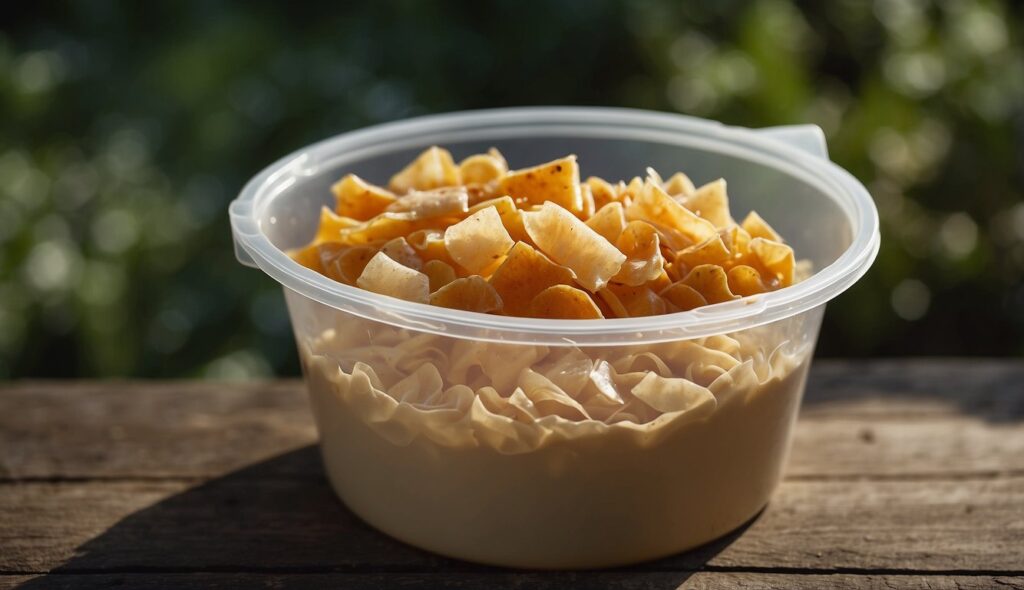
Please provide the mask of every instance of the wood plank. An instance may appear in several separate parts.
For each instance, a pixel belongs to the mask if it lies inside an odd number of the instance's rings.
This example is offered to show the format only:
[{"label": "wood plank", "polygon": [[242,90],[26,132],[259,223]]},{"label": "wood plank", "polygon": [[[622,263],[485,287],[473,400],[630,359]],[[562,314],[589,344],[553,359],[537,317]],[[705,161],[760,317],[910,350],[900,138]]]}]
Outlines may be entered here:
[{"label": "wood plank", "polygon": [[[301,381],[268,382],[223,385],[205,382],[17,383],[0,387],[0,481],[27,479],[108,478],[212,478],[316,441]],[[788,475],[799,478],[990,476],[1024,472],[1024,402],[1024,363],[1013,361],[944,361],[816,362],[796,434]],[[275,462],[254,474],[263,477],[321,477],[316,453],[303,455],[308,461]]]},{"label": "wood plank", "polygon": [[703,590],[726,588],[742,588],[746,590],[771,590],[782,588],[796,590],[841,589],[913,588],[929,590],[978,590],[996,588],[1024,588],[1024,577],[974,576],[866,575],[839,574],[835,575],[713,572],[679,573],[562,572],[556,573],[520,573],[504,572],[480,574],[397,573],[393,574],[271,574],[225,573],[171,574],[136,573],[85,575],[66,574],[34,577],[22,576],[0,577],[0,590],[19,588],[25,590],[48,589],[104,589],[115,587],[146,589],[174,588],[183,590],[215,588],[222,589],[264,587],[285,590],[296,588],[346,588],[351,590],[392,588],[499,589],[529,588],[538,590],[572,588],[579,590],[613,588],[628,590],[666,590],[670,589]]},{"label": "wood plank", "polygon": [[[368,528],[341,506],[323,481],[253,478],[234,475],[191,487],[182,482],[133,482],[35,483],[3,486],[0,501],[0,572],[45,572],[58,567],[90,571],[135,568],[236,571],[307,568],[366,572],[443,568],[447,571],[479,571],[479,566],[439,558],[394,541]],[[770,507],[745,530],[700,549],[641,566],[639,570],[696,570],[706,565],[745,570],[752,568],[792,568],[841,572],[845,568],[876,570],[1024,573],[1024,478],[999,478],[987,480],[943,481],[795,481],[784,483]]]}]

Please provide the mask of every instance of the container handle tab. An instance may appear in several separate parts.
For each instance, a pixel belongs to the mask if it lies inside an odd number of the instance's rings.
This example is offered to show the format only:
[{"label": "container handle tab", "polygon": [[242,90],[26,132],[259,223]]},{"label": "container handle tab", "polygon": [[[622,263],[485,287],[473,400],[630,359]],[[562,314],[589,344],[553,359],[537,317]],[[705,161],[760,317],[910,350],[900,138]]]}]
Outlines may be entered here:
[{"label": "container handle tab", "polygon": [[784,143],[818,157],[829,159],[825,134],[819,126],[812,124],[801,124],[769,127],[753,130],[758,134],[769,137],[771,139]]}]

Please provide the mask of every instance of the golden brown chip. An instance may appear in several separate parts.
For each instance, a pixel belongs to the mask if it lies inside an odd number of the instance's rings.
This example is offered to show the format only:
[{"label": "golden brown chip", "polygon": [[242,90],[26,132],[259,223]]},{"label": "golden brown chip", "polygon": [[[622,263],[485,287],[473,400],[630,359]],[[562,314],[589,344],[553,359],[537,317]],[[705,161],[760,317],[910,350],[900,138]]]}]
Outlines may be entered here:
[{"label": "golden brown chip", "polygon": [[627,219],[652,221],[678,232],[688,239],[692,243],[699,243],[717,234],[717,231],[712,223],[698,216],[671,198],[658,183],[648,180],[644,184],[637,197],[630,206],[626,208]]},{"label": "golden brown chip", "polygon": [[577,215],[580,219],[585,221],[591,218],[594,214],[596,208],[593,195],[589,186],[585,184],[580,185],[582,207],[581,212]]},{"label": "golden brown chip", "polygon": [[696,190],[695,186],[688,176],[681,172],[677,172],[662,184],[667,194],[675,198],[682,196],[688,196],[694,193]]},{"label": "golden brown chip", "polygon": [[287,252],[288,256],[303,266],[320,273],[324,272],[320,260],[318,245],[314,243],[301,248],[294,249]]},{"label": "golden brown chip", "polygon": [[586,292],[568,285],[558,284],[544,290],[533,299],[529,307],[529,315],[536,318],[559,319],[599,319],[603,317],[600,310]]},{"label": "golden brown chip", "polygon": [[508,171],[506,162],[500,154],[487,153],[473,155],[468,157],[458,164],[462,182],[466,184],[486,184],[490,182],[500,180]]},{"label": "golden brown chip", "polygon": [[449,253],[455,262],[472,274],[481,274],[498,263],[501,259],[515,243],[504,228],[501,218],[495,207],[491,206],[483,209],[446,229],[444,240]]},{"label": "golden brown chip", "polygon": [[733,261],[739,261],[748,256],[750,252],[749,247],[751,236],[742,227],[736,226],[732,226],[719,231],[719,235],[728,250]]},{"label": "golden brown chip", "polygon": [[387,207],[385,215],[397,219],[415,220],[459,216],[468,212],[468,195],[465,187],[447,187],[426,191],[412,191],[396,200]]},{"label": "golden brown chip", "polygon": [[780,235],[762,218],[755,211],[751,211],[743,221],[741,225],[751,238],[761,238],[775,242],[782,243],[784,242]]},{"label": "golden brown chip", "polygon": [[711,304],[733,300],[735,297],[729,288],[726,271],[720,266],[705,264],[693,268],[681,282],[691,287],[699,293]]},{"label": "golden brown chip", "polygon": [[413,247],[408,243],[404,237],[399,237],[391,240],[384,244],[379,250],[401,264],[419,271],[422,268],[423,262]]},{"label": "golden brown chip", "polygon": [[655,292],[660,294],[660,292],[666,288],[673,282],[666,270],[663,268],[662,272],[646,285]]},{"label": "golden brown chip", "polygon": [[683,197],[682,202],[683,206],[696,214],[712,223],[717,228],[724,228],[736,224],[730,214],[725,179],[719,179],[702,186],[690,195]]},{"label": "golden brown chip", "polygon": [[742,297],[762,293],[767,291],[767,287],[762,280],[760,273],[752,267],[745,265],[738,265],[728,270],[727,274],[729,287],[731,292]]},{"label": "golden brown chip", "polygon": [[538,211],[522,213],[524,225],[527,232],[539,249],[554,261],[571,269],[575,274],[580,285],[594,293],[601,288],[618,272],[626,258],[617,248],[565,209],[553,203],[547,202],[542,205]]},{"label": "golden brown chip", "polygon": [[578,166],[574,154],[539,166],[509,172],[499,183],[499,192],[510,195],[521,207],[525,204],[540,204],[546,202],[552,202],[575,214],[582,212],[582,198],[580,189]]},{"label": "golden brown chip", "polygon": [[665,301],[652,290],[645,286],[638,286],[634,287],[610,282],[607,287],[597,293],[613,310],[617,317],[641,317],[664,314],[666,310]]},{"label": "golden brown chip", "polygon": [[602,178],[591,176],[584,183],[590,188],[591,194],[595,204],[595,209],[598,210],[609,203],[617,200],[618,192],[612,185]]},{"label": "golden brown chip", "polygon": [[615,243],[626,226],[624,211],[622,204],[616,201],[612,201],[607,203],[603,206],[590,218],[585,222],[588,226],[611,243]]},{"label": "golden brown chip", "polygon": [[703,264],[707,264],[724,265],[730,258],[730,254],[723,241],[720,236],[716,234],[703,242],[688,247],[678,252],[675,259],[676,264],[691,269]]},{"label": "golden brown chip", "polygon": [[656,229],[647,222],[639,221],[631,221],[621,233],[616,243],[616,247],[628,257],[612,280],[633,287],[640,286],[656,278],[662,274],[664,262],[660,249],[659,237]]},{"label": "golden brown chip", "polygon": [[364,221],[378,215],[395,202],[397,197],[388,190],[370,184],[354,174],[348,174],[330,188],[336,197],[336,205],[335,210],[338,215]]},{"label": "golden brown chip", "polygon": [[660,293],[662,297],[681,311],[688,311],[708,304],[708,301],[696,290],[692,287],[681,282],[678,282],[671,285]]},{"label": "golden brown chip", "polygon": [[319,246],[319,251],[323,274],[334,280],[350,285],[356,285],[357,280],[362,273],[368,263],[377,252],[376,248],[365,246],[348,247],[337,243],[326,243]]},{"label": "golden brown chip", "polygon": [[523,224],[520,212],[511,197],[506,195],[480,202],[469,209],[468,213],[472,214],[488,207],[494,207],[498,213],[503,225],[514,241],[530,241]]},{"label": "golden brown chip", "polygon": [[360,226],[363,223],[355,219],[338,215],[328,207],[322,207],[317,233],[312,243],[317,244],[325,242],[340,241],[342,238],[342,232],[351,228]]},{"label": "golden brown chip", "polygon": [[431,294],[429,300],[430,304],[446,308],[485,313],[501,310],[502,304],[501,298],[496,291],[488,282],[478,275],[473,275],[469,277],[455,279]]},{"label": "golden brown chip", "polygon": [[447,227],[452,220],[448,218],[440,218],[417,220],[394,219],[382,214],[369,220],[354,226],[343,228],[339,233],[340,241],[352,245],[363,245],[388,241],[397,237],[401,237],[422,229],[435,229]]},{"label": "golden brown chip", "polygon": [[388,188],[399,194],[404,194],[412,190],[427,190],[460,184],[460,178],[459,169],[455,164],[449,150],[433,146],[424,151],[409,165],[390,179]]},{"label": "golden brown chip", "polygon": [[617,193],[616,200],[623,203],[624,206],[628,207],[638,198],[644,187],[644,180],[639,177],[633,177],[628,184],[624,183],[620,181],[616,187]]},{"label": "golden brown chip", "polygon": [[456,279],[457,275],[453,267],[442,260],[435,259],[429,260],[423,264],[422,272],[428,276],[430,292],[433,292]]},{"label": "golden brown chip", "polygon": [[439,229],[424,229],[411,232],[406,238],[407,242],[413,247],[419,257],[424,261],[438,260],[451,265],[455,264],[448,252],[444,242],[444,231]]},{"label": "golden brown chip", "polygon": [[779,287],[786,287],[793,283],[795,264],[794,252],[790,246],[762,238],[753,238],[750,243],[750,250],[758,259],[761,264],[777,282]]},{"label": "golden brown chip", "polygon": [[424,303],[429,302],[429,280],[427,275],[398,263],[382,252],[379,252],[372,257],[363,270],[356,282],[357,287],[377,293],[415,302]]},{"label": "golden brown chip", "polygon": [[555,263],[529,245],[523,242],[517,242],[509,252],[506,258],[489,279],[491,284],[501,297],[504,304],[503,314],[521,316],[529,313],[529,306],[534,297],[544,290],[554,285],[571,283],[575,277],[569,269]]}]

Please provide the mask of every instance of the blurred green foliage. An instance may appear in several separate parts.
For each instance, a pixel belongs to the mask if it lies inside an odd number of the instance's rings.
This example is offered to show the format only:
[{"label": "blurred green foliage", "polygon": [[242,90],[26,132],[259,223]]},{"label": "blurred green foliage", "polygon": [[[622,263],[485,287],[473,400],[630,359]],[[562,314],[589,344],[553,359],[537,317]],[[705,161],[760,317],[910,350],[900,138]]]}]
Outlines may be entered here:
[{"label": "blurred green foliage", "polygon": [[226,216],[227,204],[248,177],[273,160],[309,142],[364,125],[431,112],[531,104],[600,104],[677,111],[748,126],[814,122],[826,129],[833,158],[868,184],[883,217],[883,247],[876,266],[860,284],[830,306],[819,349],[824,355],[1023,354],[1024,344],[1024,50],[1021,4],[1007,0],[898,0],[814,2],[764,0],[705,3],[562,0],[544,3],[371,2],[340,6],[336,3],[104,2],[16,3],[6,7],[0,54],[0,376],[254,376],[298,372],[281,293],[271,280],[234,262]]}]

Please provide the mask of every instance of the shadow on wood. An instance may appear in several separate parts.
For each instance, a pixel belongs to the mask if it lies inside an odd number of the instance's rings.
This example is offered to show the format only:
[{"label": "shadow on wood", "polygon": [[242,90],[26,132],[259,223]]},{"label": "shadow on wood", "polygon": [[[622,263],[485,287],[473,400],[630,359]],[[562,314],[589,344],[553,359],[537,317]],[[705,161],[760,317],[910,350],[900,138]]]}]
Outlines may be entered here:
[{"label": "shadow on wood", "polygon": [[[336,498],[319,469],[311,470],[312,464],[320,464],[317,446],[309,445],[198,485],[182,484],[163,499],[122,519],[103,533],[76,548],[75,556],[48,574],[21,584],[22,589],[74,587],[108,587],[117,575],[145,574],[180,588],[199,586],[210,579],[186,574],[238,574],[239,580],[254,573],[277,577],[283,588],[300,583],[305,574],[335,574],[346,581],[345,586],[374,588],[393,584],[459,588],[482,587],[606,587],[610,578],[623,580],[617,587],[632,587],[630,573],[647,572],[658,575],[642,577],[644,588],[676,588],[743,534],[759,515],[730,535],[697,549],[656,562],[604,572],[524,572],[487,567],[436,556],[387,537],[360,521]],[[168,483],[140,481],[127,484],[123,494],[153,493],[150,488],[167,489]]]}]

